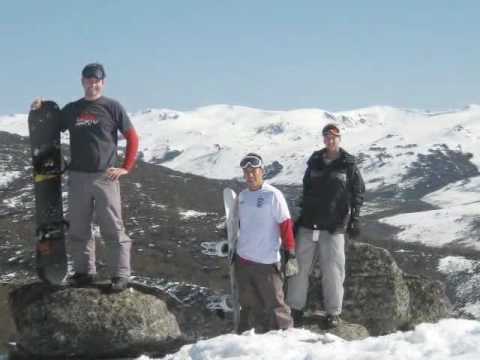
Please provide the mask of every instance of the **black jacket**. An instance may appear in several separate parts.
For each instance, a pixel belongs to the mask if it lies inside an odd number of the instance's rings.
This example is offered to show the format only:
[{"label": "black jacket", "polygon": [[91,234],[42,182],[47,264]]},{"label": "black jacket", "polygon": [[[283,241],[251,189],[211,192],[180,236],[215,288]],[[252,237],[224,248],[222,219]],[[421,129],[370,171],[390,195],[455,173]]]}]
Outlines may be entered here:
[{"label": "black jacket", "polygon": [[365,187],[362,177],[356,165],[355,157],[340,148],[340,156],[335,160],[327,165],[324,160],[325,149],[313,153],[307,163],[307,168],[303,180],[303,192],[300,204],[301,209],[299,221],[299,225],[312,229],[327,230],[331,232],[337,232],[344,231],[349,220],[358,218],[364,197]]}]

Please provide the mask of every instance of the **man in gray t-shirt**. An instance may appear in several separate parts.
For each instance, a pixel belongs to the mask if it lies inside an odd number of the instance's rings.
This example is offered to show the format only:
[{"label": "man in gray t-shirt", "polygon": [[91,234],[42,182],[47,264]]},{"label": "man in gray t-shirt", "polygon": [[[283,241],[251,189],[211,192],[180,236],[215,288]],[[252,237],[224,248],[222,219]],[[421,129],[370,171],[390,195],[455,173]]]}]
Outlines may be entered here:
[{"label": "man in gray t-shirt", "polygon": [[[73,261],[74,274],[70,279],[72,284],[80,286],[92,283],[96,276],[95,242],[92,233],[92,225],[94,212],[108,250],[107,254],[112,280],[112,291],[122,291],[127,287],[131,271],[130,260],[131,240],[125,232],[121,214],[121,202],[119,182],[120,177],[129,173],[134,167],[138,145],[138,136],[124,108],[116,101],[102,95],[105,83],[105,70],[101,64],[93,63],[84,67],[81,80],[84,91],[84,97],[68,104],[62,110],[62,120],[61,131],[69,130],[70,137],[71,163],[69,167],[69,229],[70,251]],[[117,166],[117,143],[119,130],[127,140],[127,148],[124,161],[121,166]],[[31,106],[35,109],[41,107],[41,100],[36,100]]]}]

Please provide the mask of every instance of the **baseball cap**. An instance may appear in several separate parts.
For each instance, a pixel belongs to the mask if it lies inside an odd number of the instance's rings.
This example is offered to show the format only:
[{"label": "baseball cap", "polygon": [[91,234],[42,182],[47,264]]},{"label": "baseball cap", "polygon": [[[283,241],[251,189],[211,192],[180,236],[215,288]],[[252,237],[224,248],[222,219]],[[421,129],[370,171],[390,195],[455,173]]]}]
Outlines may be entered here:
[{"label": "baseball cap", "polygon": [[95,78],[99,80],[103,80],[106,76],[106,74],[103,65],[99,63],[90,63],[85,66],[82,71],[82,77],[87,78]]},{"label": "baseball cap", "polygon": [[336,136],[340,136],[340,129],[334,124],[327,124],[322,130],[322,135],[324,136],[331,135]]}]

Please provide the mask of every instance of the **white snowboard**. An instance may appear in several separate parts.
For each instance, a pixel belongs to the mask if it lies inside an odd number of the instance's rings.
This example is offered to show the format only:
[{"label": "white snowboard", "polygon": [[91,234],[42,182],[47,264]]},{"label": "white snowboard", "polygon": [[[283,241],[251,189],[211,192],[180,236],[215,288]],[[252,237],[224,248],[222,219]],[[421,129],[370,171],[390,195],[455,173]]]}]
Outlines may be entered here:
[{"label": "white snowboard", "polygon": [[235,253],[237,244],[239,227],[238,208],[238,201],[236,192],[228,187],[223,190],[223,195],[226,219],[226,226],[228,238],[228,256],[230,277],[231,297],[233,313],[234,331],[237,332],[239,324],[240,314],[240,309],[237,282],[235,280],[235,269],[233,261],[233,257]]}]

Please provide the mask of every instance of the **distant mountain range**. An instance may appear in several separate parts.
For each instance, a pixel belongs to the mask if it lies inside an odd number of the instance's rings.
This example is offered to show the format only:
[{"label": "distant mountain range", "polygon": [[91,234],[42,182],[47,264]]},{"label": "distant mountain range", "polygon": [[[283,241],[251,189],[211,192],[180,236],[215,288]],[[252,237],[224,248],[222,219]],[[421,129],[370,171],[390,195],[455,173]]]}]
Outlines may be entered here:
[{"label": "distant mountain range", "polygon": [[[319,109],[301,109],[286,111],[269,111],[239,106],[213,105],[186,112],[164,109],[152,109],[130,115],[140,135],[141,156],[144,161],[165,166],[184,173],[190,173],[216,179],[242,178],[238,162],[244,154],[251,151],[260,153],[266,161],[269,181],[278,184],[300,185],[309,154],[323,146],[321,130],[326,123],[334,122],[341,128],[343,148],[358,157],[369,195],[363,214],[372,216],[384,223],[403,229],[396,235],[399,240],[419,242],[434,246],[454,246],[479,250],[480,217],[476,213],[476,204],[480,199],[480,179],[478,169],[480,162],[480,105],[471,105],[459,110],[434,112],[378,106],[342,112],[330,112]],[[25,113],[0,117],[0,130],[28,136]],[[0,188],[6,186],[19,172],[5,172],[0,178]]]}]

